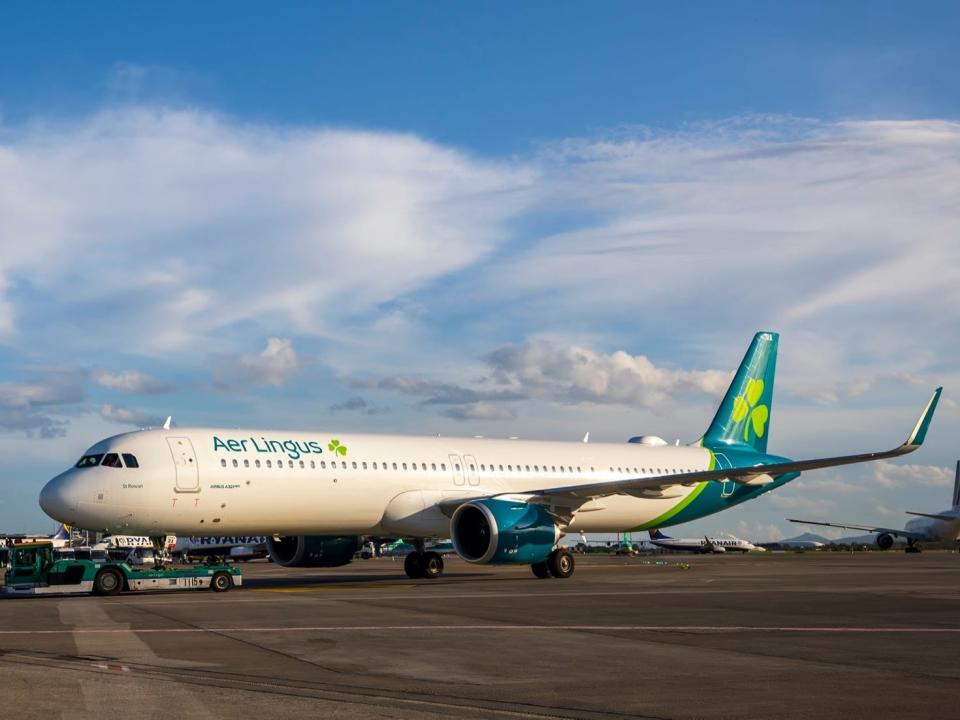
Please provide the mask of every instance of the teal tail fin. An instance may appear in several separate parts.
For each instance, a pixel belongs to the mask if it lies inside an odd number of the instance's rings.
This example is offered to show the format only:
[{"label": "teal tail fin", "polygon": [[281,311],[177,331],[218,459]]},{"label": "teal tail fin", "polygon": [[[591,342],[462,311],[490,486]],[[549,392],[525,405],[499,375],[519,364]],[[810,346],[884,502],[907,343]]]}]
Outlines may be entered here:
[{"label": "teal tail fin", "polygon": [[701,441],[702,446],[712,449],[734,446],[766,453],[769,430],[779,334],[768,332],[760,332],[755,335],[713,420]]}]

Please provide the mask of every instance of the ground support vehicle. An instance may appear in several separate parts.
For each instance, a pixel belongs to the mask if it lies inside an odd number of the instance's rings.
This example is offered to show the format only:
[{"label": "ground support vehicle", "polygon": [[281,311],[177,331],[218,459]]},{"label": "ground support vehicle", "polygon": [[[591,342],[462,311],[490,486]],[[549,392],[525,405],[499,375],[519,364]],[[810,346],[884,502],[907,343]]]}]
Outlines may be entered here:
[{"label": "ground support vehicle", "polygon": [[48,542],[34,542],[15,545],[10,548],[10,564],[5,574],[5,585],[0,591],[6,596],[58,594],[87,594],[112,595],[122,592],[157,590],[209,589],[222,593],[242,584],[242,573],[236,566],[218,565],[175,566],[145,569],[136,569],[125,563],[106,560],[55,559],[52,544]]}]

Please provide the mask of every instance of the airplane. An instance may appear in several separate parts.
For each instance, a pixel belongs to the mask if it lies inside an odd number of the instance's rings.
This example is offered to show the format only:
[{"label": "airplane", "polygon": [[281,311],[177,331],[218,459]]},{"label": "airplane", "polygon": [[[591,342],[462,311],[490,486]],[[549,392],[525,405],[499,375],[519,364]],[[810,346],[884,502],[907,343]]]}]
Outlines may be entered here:
[{"label": "airplane", "polygon": [[91,446],[74,466],[50,480],[42,490],[38,502],[49,516],[84,528],[163,535],[242,534],[267,536],[267,550],[274,562],[283,566],[331,567],[350,563],[364,536],[403,537],[413,541],[417,551],[406,555],[404,569],[409,578],[437,578],[443,573],[443,556],[426,548],[426,540],[450,537],[458,557],[475,564],[528,564],[537,578],[569,578],[574,572],[574,556],[558,542],[567,533],[635,532],[680,524],[730,508],[788,483],[804,471],[895,457],[915,451],[923,442],[943,388],[936,388],[904,444],[887,451],[796,461],[766,452],[779,336],[771,332],[756,333],[706,433],[694,444],[676,447],[655,436],[637,436],[624,443],[561,442],[204,428],[163,428],[139,430],[107,438]]},{"label": "airplane", "polygon": [[55,532],[51,535],[11,534],[4,534],[0,539],[0,543],[4,546],[21,543],[44,541],[50,542],[55,549],[62,549],[66,547],[70,544],[71,536],[71,529],[68,525],[60,524]]},{"label": "airplane", "polygon": [[757,551],[764,551],[764,549],[744,540],[731,536],[727,538],[710,538],[706,536],[702,538],[671,538],[664,534],[658,529],[652,529],[650,533],[650,542],[660,547],[671,550],[704,553],[724,553],[728,551],[738,551],[742,552]]},{"label": "airplane", "polygon": [[246,560],[267,557],[266,544],[267,538],[263,536],[191,536],[177,538],[170,551],[173,556],[183,558],[203,556],[237,560]]},{"label": "airplane", "polygon": [[960,539],[960,461],[957,461],[951,508],[938,513],[926,513],[911,511],[904,512],[918,517],[907,522],[903,529],[898,529],[864,525],[848,524],[788,519],[791,522],[865,531],[875,535],[875,544],[881,550],[886,550],[893,546],[895,539],[902,538],[906,540],[905,552],[920,552],[922,542],[948,542]]}]

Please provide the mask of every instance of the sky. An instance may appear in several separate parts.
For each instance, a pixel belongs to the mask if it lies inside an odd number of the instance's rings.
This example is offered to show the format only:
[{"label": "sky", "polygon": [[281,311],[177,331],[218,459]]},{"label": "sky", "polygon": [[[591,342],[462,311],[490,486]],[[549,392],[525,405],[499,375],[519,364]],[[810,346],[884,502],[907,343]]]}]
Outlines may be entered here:
[{"label": "sky", "polygon": [[578,439],[619,442],[643,433],[691,443],[701,435],[754,331],[782,333],[769,450],[796,458],[884,449],[902,442],[935,385],[946,389],[925,448],[902,460],[816,472],[760,499],[677,529],[684,534],[732,533],[767,541],[800,533],[785,517],[901,525],[905,510],[938,511],[948,504],[960,427],[960,170],[959,8],[948,2],[600,3],[194,3],[63,3],[43,12],[23,3],[0,8],[0,478],[0,531],[53,530],[35,501],[41,486],[100,438],[173,417],[176,424]]}]

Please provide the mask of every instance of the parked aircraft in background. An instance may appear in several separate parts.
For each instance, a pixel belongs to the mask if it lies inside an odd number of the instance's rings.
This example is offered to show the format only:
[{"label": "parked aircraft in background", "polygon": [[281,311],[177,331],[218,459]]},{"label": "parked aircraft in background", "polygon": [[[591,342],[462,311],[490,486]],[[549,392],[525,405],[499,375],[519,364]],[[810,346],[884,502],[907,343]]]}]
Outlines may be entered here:
[{"label": "parked aircraft in background", "polygon": [[173,556],[185,559],[193,557],[210,557],[239,560],[246,560],[267,557],[267,538],[263,536],[191,536],[189,537],[177,537],[175,543],[170,551]]},{"label": "parked aircraft in background", "polygon": [[796,523],[859,530],[875,534],[875,545],[883,551],[892,547],[896,538],[903,538],[907,541],[906,552],[919,552],[921,542],[945,542],[956,541],[960,536],[960,461],[957,461],[951,507],[939,513],[926,513],[911,511],[904,511],[910,515],[918,516],[917,519],[908,521],[903,529],[888,528],[876,526],[823,522],[794,519],[788,520]]},{"label": "parked aircraft in background", "polygon": [[796,461],[767,453],[778,335],[764,331],[756,334],[714,418],[702,438],[688,446],[671,446],[657,436],[638,436],[625,443],[556,442],[202,428],[162,428],[122,434],[97,442],[69,469],[46,484],[39,501],[48,516],[89,529],[160,534],[196,535],[210,533],[265,535],[272,560],[286,566],[332,566],[350,563],[364,535],[413,539],[417,551],[406,556],[404,569],[410,577],[438,578],[444,567],[440,553],[426,549],[426,540],[449,537],[459,557],[478,564],[530,564],[536,577],[569,577],[574,571],[574,557],[558,543],[563,534],[581,532],[616,533],[677,525],[738,505],[793,480],[805,471],[899,456],[916,450],[924,439],[942,390],[937,388],[905,442],[890,451]]},{"label": "parked aircraft in background", "polygon": [[669,550],[703,553],[723,553],[727,551],[747,552],[752,551],[764,551],[764,549],[744,540],[731,536],[724,538],[710,538],[706,536],[702,538],[672,538],[665,535],[659,530],[650,530],[650,543]]},{"label": "parked aircraft in background", "polygon": [[55,549],[59,549],[69,545],[71,537],[71,528],[67,525],[61,523],[53,535],[35,535],[19,533],[17,534],[5,534],[0,537],[0,544],[5,546],[23,542],[49,541]]}]

